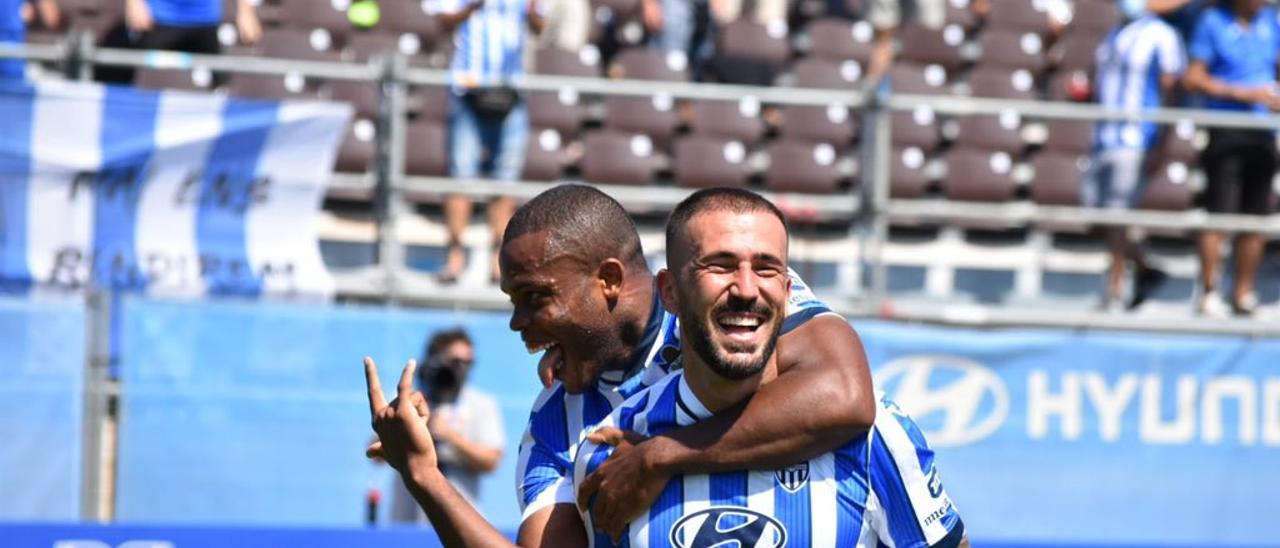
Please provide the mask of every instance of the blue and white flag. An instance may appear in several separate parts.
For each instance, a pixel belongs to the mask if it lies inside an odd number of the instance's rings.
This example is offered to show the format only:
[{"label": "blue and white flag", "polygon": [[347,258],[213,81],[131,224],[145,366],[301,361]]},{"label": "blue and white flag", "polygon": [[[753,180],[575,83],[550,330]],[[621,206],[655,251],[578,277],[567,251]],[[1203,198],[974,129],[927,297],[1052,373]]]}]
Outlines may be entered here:
[{"label": "blue and white flag", "polygon": [[296,294],[330,296],[334,284],[321,260],[316,228],[317,216],[339,143],[351,115],[349,106],[311,101],[261,101],[176,91],[160,92],[73,82],[44,82],[0,84],[0,290],[23,293],[36,288],[77,289],[92,285],[164,296]]}]

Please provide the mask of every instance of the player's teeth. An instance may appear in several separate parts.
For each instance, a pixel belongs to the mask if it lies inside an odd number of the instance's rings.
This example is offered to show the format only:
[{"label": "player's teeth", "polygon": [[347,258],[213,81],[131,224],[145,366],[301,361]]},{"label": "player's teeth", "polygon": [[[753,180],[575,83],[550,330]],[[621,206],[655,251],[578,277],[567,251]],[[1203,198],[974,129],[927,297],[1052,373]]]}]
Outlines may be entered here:
[{"label": "player's teeth", "polygon": [[527,345],[527,351],[531,354],[536,354],[546,350],[548,350],[557,345],[553,342],[544,343],[535,345]]},{"label": "player's teeth", "polygon": [[725,317],[720,321],[726,325],[745,327],[756,327],[759,323],[757,319],[749,317]]}]

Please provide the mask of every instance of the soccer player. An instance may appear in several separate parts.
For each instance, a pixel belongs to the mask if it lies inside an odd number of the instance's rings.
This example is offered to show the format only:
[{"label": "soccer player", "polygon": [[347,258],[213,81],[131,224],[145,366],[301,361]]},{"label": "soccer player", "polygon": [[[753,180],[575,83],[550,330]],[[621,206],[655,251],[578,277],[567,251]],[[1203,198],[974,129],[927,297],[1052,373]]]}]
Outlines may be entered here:
[{"label": "soccer player", "polygon": [[[583,519],[594,546],[770,546],[901,546],[958,545],[963,538],[963,525],[928,460],[917,459],[910,437],[919,433],[895,408],[885,408],[871,433],[851,437],[833,451],[774,469],[674,476],[646,514],[629,524],[620,540],[593,530],[592,496],[582,495]],[[602,424],[653,435],[698,423],[749,398],[779,375],[775,349],[792,285],[787,266],[788,237],[782,212],[761,197],[741,189],[708,189],[693,194],[673,211],[666,231],[668,266],[657,278],[664,308],[678,315],[682,342],[693,350],[680,357],[683,366],[618,407]],[[606,459],[612,448],[589,441],[578,450],[573,481],[578,485]]]}]

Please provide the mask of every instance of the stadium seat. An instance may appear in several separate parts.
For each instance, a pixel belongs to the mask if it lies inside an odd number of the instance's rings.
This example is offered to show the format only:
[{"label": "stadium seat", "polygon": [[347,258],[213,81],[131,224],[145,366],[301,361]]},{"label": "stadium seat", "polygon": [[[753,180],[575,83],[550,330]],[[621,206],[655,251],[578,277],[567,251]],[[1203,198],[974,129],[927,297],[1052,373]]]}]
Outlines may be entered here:
[{"label": "stadium seat", "polygon": [[985,32],[997,28],[1006,28],[1032,32],[1042,35],[1049,33],[1049,24],[1048,15],[1037,2],[1029,0],[988,0],[990,5],[989,11],[985,17]]},{"label": "stadium seat", "polygon": [[598,130],[587,133],[583,140],[583,155],[580,165],[581,176],[588,182],[600,184],[619,184],[642,185],[650,184],[656,171],[664,162],[663,156],[656,149],[651,138],[642,134],[632,134],[607,130]]},{"label": "stadium seat", "polygon": [[136,74],[135,83],[140,88],[153,90],[170,89],[193,91],[208,91],[213,83],[212,73],[206,68],[199,68],[191,70],[171,69],[139,68]]},{"label": "stadium seat", "polygon": [[437,18],[427,13],[423,8],[422,3],[417,0],[383,0],[379,1],[380,15],[379,21],[374,30],[397,35],[403,41],[406,34],[412,34],[420,41],[424,49],[428,49],[440,36],[442,32]]},{"label": "stadium seat", "polygon": [[651,96],[639,97],[609,96],[605,101],[604,126],[614,130],[629,133],[642,133],[654,140],[656,145],[663,146],[669,143],[680,123],[677,101],[668,93],[660,91]]},{"label": "stadium seat", "polygon": [[692,135],[679,139],[674,146],[673,170],[676,183],[682,187],[699,188],[722,186],[744,187],[751,170],[747,162],[749,150],[742,142],[727,138],[707,135]]},{"label": "stadium seat", "polygon": [[230,94],[237,97],[263,99],[314,98],[315,94],[305,77],[297,73],[293,73],[283,76],[274,75],[237,73],[230,76],[227,88]]},{"label": "stadium seat", "polygon": [[1035,203],[1044,205],[1067,206],[1077,206],[1081,204],[1080,188],[1088,159],[1081,154],[1064,151],[1046,151],[1036,155],[1031,164],[1034,170],[1034,176],[1030,185],[1030,198]]},{"label": "stadium seat", "polygon": [[266,30],[263,34],[258,47],[264,56],[290,59],[324,61],[340,61],[340,55],[336,49],[333,37],[329,31],[321,29],[278,28]]},{"label": "stadium seat", "polygon": [[407,125],[405,136],[405,173],[409,175],[444,176],[448,174],[448,166],[447,133],[443,125],[429,120],[419,120]]},{"label": "stadium seat", "polygon": [[1046,62],[1043,39],[1036,33],[1019,29],[992,28],[982,32],[979,41],[982,53],[978,62],[979,66],[994,66],[1015,69],[1025,69],[1034,73],[1039,73],[1045,68]]},{"label": "stadium seat", "polygon": [[1043,146],[1044,150],[1062,153],[1079,154],[1087,154],[1092,150],[1094,139],[1094,121],[1055,119],[1046,122],[1047,137]]},{"label": "stadium seat", "polygon": [[1160,144],[1160,157],[1163,161],[1180,162],[1191,165],[1198,161],[1200,154],[1200,150],[1196,142],[1197,138],[1197,127],[1188,120],[1184,120],[1165,128],[1163,140]]},{"label": "stadium seat", "polygon": [[349,103],[354,107],[356,116],[370,118],[376,117],[379,95],[376,83],[349,81],[334,81],[329,84],[330,98],[335,101]]},{"label": "stadium seat", "polygon": [[418,53],[414,51],[401,51],[400,42],[396,35],[372,32],[357,32],[350,36],[344,49],[344,57],[357,62],[364,63],[378,56],[398,51],[410,55]]},{"label": "stadium seat", "polygon": [[335,170],[344,173],[366,173],[370,168],[374,160],[376,148],[376,130],[374,122],[368,119],[355,119],[349,127],[339,148],[335,165]]},{"label": "stadium seat", "polygon": [[956,74],[965,63],[961,48],[966,39],[965,29],[959,25],[950,24],[941,29],[931,29],[919,24],[906,24],[899,33],[901,45],[898,59],[922,65],[934,64],[941,66],[951,74]]},{"label": "stadium seat", "polygon": [[764,176],[765,186],[768,190],[780,192],[831,193],[838,190],[842,177],[836,162],[839,160],[838,149],[827,143],[812,143],[782,139],[768,145],[769,165]]},{"label": "stadium seat", "polygon": [[946,0],[945,20],[948,25],[953,24],[958,25],[967,32],[976,29],[980,21],[973,11],[970,5],[971,0]]},{"label": "stadium seat", "polygon": [[1008,152],[958,146],[949,151],[946,156],[947,173],[943,181],[943,190],[948,199],[960,201],[1000,202],[1011,199],[1017,187],[1017,183],[1013,176],[1014,158]]},{"label": "stadium seat", "polygon": [[420,86],[413,91],[413,98],[411,102],[417,109],[416,113],[418,117],[442,122],[447,120],[450,90],[443,86]]},{"label": "stadium seat", "polygon": [[837,60],[824,58],[806,57],[796,61],[790,66],[791,82],[795,87],[833,89],[855,89],[863,74],[863,64],[856,60],[849,59],[843,60]]},{"label": "stadium seat", "polygon": [[527,142],[523,167],[521,178],[525,180],[538,181],[553,181],[559,179],[569,159],[565,140],[561,132],[550,128],[531,128]]},{"label": "stadium seat", "polygon": [[938,65],[928,65],[922,66],[907,62],[896,62],[888,70],[887,75],[892,89],[895,93],[927,95],[939,95],[946,94],[948,81],[945,69]]},{"label": "stadium seat", "polygon": [[1077,0],[1073,13],[1070,34],[1085,32],[1095,34],[1106,34],[1122,23],[1123,19],[1115,1],[1111,0]]},{"label": "stadium seat", "polygon": [[787,29],[784,23],[765,25],[741,18],[719,29],[716,50],[707,70],[718,82],[752,85],[769,85],[790,56],[790,48],[787,38]]},{"label": "stadium seat", "polygon": [[655,49],[649,48],[629,48],[618,54],[609,70],[609,77],[616,78],[667,81],[688,81],[688,60],[683,54],[675,53],[667,55]]},{"label": "stadium seat", "polygon": [[920,105],[910,111],[900,111],[894,112],[890,115],[891,133],[891,142],[897,147],[915,147],[927,153],[934,151],[941,143],[941,137],[938,130],[938,123],[934,110],[926,105]]},{"label": "stadium seat", "polygon": [[1190,180],[1191,170],[1187,164],[1180,162],[1167,162],[1158,166],[1149,176],[1146,190],[1138,205],[1139,209],[1174,211],[1182,211],[1191,207],[1193,202],[1193,194],[1191,189]]},{"label": "stadium seat", "polygon": [[894,148],[891,152],[889,171],[890,183],[890,196],[894,198],[904,198],[909,199],[920,198],[924,196],[931,181],[927,169],[927,155],[920,147],[910,147]]},{"label": "stadium seat", "polygon": [[826,143],[842,148],[850,145],[857,135],[858,119],[856,113],[843,104],[834,102],[825,107],[813,106],[788,106],[783,110],[780,134],[785,138],[812,143]]},{"label": "stadium seat", "polygon": [[553,47],[539,48],[535,54],[533,71],[539,74],[584,77],[597,77],[601,75],[599,50],[589,45],[576,52]]},{"label": "stadium seat", "polygon": [[352,28],[344,10],[336,9],[332,2],[312,0],[280,0],[280,22],[282,26],[306,30],[310,30],[319,28],[327,30],[332,36],[336,43],[342,43]]},{"label": "stadium seat", "polygon": [[1024,100],[1032,100],[1036,98],[1036,81],[1031,72],[1024,69],[1013,69],[991,66],[978,66],[969,74],[969,86],[973,96],[992,98]]},{"label": "stadium seat", "polygon": [[962,145],[1006,152],[1015,155],[1024,149],[1024,142],[1021,135],[1022,117],[1016,110],[1006,110],[997,115],[976,115],[960,116],[955,118],[958,131],[956,139]]},{"label": "stadium seat", "polygon": [[530,92],[526,95],[531,125],[535,127],[552,128],[565,135],[576,135],[587,116],[585,106],[581,102],[581,98],[574,87],[562,87],[559,92],[539,91]]},{"label": "stadium seat", "polygon": [[805,41],[809,46],[805,57],[825,59],[835,61],[856,60],[864,64],[870,59],[874,34],[872,26],[866,22],[852,23],[848,20],[837,18],[825,18],[812,21],[804,29]]},{"label": "stadium seat", "polygon": [[737,101],[707,100],[694,101],[692,105],[693,115],[691,129],[694,134],[725,138],[742,142],[747,147],[754,147],[763,136],[766,128],[761,115],[762,106],[759,101],[750,96]]}]

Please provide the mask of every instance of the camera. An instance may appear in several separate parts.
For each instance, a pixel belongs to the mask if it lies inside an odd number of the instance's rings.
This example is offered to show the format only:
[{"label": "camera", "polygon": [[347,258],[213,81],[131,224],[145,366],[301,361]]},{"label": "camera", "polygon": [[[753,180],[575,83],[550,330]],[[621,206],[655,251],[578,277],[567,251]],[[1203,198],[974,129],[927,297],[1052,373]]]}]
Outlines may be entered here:
[{"label": "camera", "polygon": [[470,361],[457,358],[437,358],[426,361],[427,367],[420,373],[420,381],[428,395],[456,395],[459,390],[471,365]]}]

